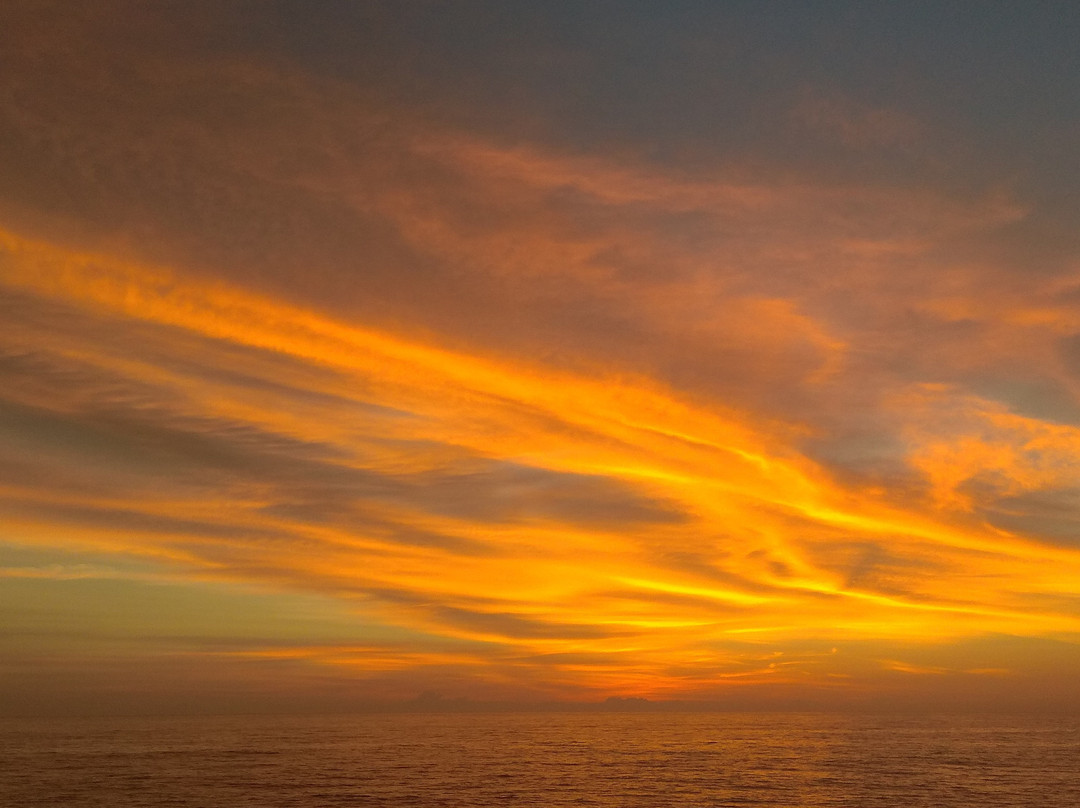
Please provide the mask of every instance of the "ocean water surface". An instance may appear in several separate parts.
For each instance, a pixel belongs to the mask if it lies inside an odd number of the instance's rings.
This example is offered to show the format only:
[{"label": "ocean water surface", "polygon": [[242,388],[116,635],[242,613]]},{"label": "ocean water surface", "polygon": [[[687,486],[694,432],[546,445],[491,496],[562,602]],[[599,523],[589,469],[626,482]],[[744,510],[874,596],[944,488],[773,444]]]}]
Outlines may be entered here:
[{"label": "ocean water surface", "polygon": [[0,720],[0,805],[24,808],[31,806],[196,806],[203,808],[242,806],[457,806],[467,808],[498,806],[774,806],[784,808],[827,806],[927,808],[1075,808],[1080,805],[1080,720],[1071,717],[961,716],[886,716],[776,713],[584,712],[383,714],[324,717],[221,717],[133,719]]}]

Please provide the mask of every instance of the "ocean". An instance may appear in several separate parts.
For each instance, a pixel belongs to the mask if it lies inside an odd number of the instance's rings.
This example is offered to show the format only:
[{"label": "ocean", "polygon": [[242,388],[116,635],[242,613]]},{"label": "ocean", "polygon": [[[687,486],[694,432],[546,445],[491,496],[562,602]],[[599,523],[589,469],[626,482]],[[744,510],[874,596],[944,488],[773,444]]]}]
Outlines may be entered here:
[{"label": "ocean", "polygon": [[1077,808],[1080,804],[1080,720],[1074,717],[841,715],[829,714],[639,712],[390,714],[333,716],[0,720],[0,806],[200,807],[442,806],[464,808],[504,806],[702,806],[962,808]]}]

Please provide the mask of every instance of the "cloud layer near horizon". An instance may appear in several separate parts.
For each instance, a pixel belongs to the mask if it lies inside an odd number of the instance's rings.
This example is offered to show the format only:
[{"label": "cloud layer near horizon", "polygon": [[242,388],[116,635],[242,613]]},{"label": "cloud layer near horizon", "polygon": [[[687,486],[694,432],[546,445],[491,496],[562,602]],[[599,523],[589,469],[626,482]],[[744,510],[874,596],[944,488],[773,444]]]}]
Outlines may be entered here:
[{"label": "cloud layer near horizon", "polygon": [[[121,638],[133,672],[165,654],[194,676],[240,661],[221,681],[307,682],[302,671],[329,671],[378,698],[439,689],[479,696],[583,698],[611,694],[723,698],[734,686],[856,693],[964,690],[975,679],[995,680],[998,696],[1078,671],[1080,274],[1066,237],[1038,196],[1022,201],[1003,176],[934,184],[932,167],[975,146],[906,110],[857,100],[840,88],[798,88],[777,123],[789,141],[809,144],[802,163],[723,151],[682,164],[621,143],[607,149],[508,130],[476,109],[450,114],[400,91],[259,56],[163,45],[183,25],[106,12],[5,36],[0,221],[3,537],[15,559],[1,574],[21,587],[10,636],[12,676],[79,666]],[[93,579],[136,603],[160,586],[193,603],[212,590],[322,599],[306,629],[246,616],[219,636],[195,619],[188,633],[101,617],[97,652],[72,642],[54,592]],[[888,178],[905,163],[918,167],[906,182]],[[45,629],[31,617],[44,608],[58,620]]]}]

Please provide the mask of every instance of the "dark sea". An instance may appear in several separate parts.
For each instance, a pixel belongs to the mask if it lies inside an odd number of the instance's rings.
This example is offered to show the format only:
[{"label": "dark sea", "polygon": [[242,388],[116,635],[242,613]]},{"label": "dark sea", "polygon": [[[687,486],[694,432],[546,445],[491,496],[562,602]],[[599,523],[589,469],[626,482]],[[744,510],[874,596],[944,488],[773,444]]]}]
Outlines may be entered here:
[{"label": "dark sea", "polygon": [[458,806],[465,808],[508,806],[766,806],[797,808],[816,806],[963,808],[1077,808],[1080,804],[1080,722],[1077,718],[936,716],[926,717],[767,713],[533,713],[384,714],[328,717],[233,717],[156,719],[0,720],[0,806],[198,807],[239,806]]}]

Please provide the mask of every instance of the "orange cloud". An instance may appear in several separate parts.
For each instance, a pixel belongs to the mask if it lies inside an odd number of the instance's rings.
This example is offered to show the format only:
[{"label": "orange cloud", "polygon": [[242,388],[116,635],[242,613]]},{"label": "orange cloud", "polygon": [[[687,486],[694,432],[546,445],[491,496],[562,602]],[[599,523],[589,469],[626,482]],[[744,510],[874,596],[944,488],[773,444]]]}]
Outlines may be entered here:
[{"label": "orange cloud", "polygon": [[[879,660],[942,674],[1021,667],[1027,651],[950,660],[942,649],[1008,635],[1076,648],[1078,576],[1076,277],[1073,265],[1020,273],[996,254],[1003,244],[1022,256],[1031,207],[998,190],[971,192],[783,169],[718,158],[688,168],[628,151],[579,148],[456,128],[384,91],[246,59],[181,58],[132,39],[94,59],[78,46],[117,36],[108,15],[85,11],[0,55],[0,121],[14,146],[0,158],[11,184],[0,192],[0,427],[0,513],[10,545],[74,554],[64,562],[0,563],[5,580],[39,583],[139,580],[325,593],[355,625],[401,641],[249,642],[181,649],[191,664],[263,664],[353,677],[397,695],[439,679],[540,695],[714,694],[725,687],[872,689],[889,677]],[[914,151],[929,129],[890,107],[863,107],[842,95],[806,95],[795,116],[803,127],[857,151]],[[154,570],[119,571],[80,556],[145,559]]]},{"label": "orange cloud", "polygon": [[[1080,552],[1034,544],[1022,534],[894,504],[866,489],[843,486],[788,443],[792,433],[734,410],[706,409],[643,377],[596,378],[494,355],[469,354],[353,324],[223,283],[207,283],[169,271],[53,247],[5,233],[5,283],[36,305],[68,306],[86,319],[144,333],[142,344],[87,342],[84,328],[41,334],[34,342],[39,359],[101,381],[73,389],[42,385],[41,368],[14,394],[44,442],[59,429],[87,436],[29,464],[61,467],[80,442],[120,435],[131,443],[114,448],[115,481],[77,481],[61,492],[41,482],[9,485],[0,506],[24,539],[59,546],[73,542],[181,565],[197,578],[257,582],[335,594],[372,620],[502,650],[472,651],[448,661],[514,672],[565,693],[570,688],[664,694],[729,680],[821,680],[812,659],[753,666],[737,648],[744,643],[781,645],[795,640],[959,638],[997,632],[1037,636],[1074,634],[1079,620],[1070,607],[1030,609],[1030,598],[1065,594],[1077,576]],[[944,492],[988,458],[985,437],[974,448],[930,449],[913,461]],[[1057,432],[1004,413],[990,413],[986,422],[1004,430],[1032,430],[1017,451],[1055,450],[1066,468],[1073,451]],[[293,651],[308,660],[386,670],[419,665],[427,652],[373,656]],[[1044,480],[1014,458],[1000,464],[1021,484]],[[153,468],[152,489],[119,485],[149,462]]]}]

